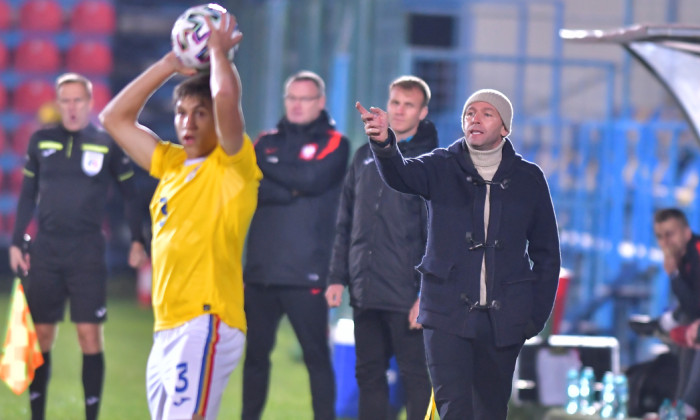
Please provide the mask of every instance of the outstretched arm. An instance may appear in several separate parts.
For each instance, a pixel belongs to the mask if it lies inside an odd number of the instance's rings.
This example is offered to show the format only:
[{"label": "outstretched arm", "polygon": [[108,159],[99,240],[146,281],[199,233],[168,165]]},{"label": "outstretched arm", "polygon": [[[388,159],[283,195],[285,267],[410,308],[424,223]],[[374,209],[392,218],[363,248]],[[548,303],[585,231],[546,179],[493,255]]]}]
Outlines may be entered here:
[{"label": "outstretched arm", "polygon": [[149,129],[138,122],[138,117],[147,100],[160,86],[177,73],[188,75],[193,75],[197,70],[185,68],[172,51],[171,51],[147,69],[125,87],[117,96],[113,98],[99,115],[100,121],[113,138],[137,164],[146,170],[150,172],[151,159],[159,138]]},{"label": "outstretched arm", "polygon": [[242,34],[235,30],[236,20],[234,16],[227,13],[222,18],[219,28],[215,28],[210,19],[206,18],[210,31],[210,36],[208,40],[208,48],[210,53],[211,67],[210,82],[217,133],[221,147],[229,155],[235,155],[241,148],[243,143],[245,126],[241,105],[241,82],[235,65],[230,62],[227,55],[230,50],[241,41]]},{"label": "outstretched arm", "polygon": [[419,159],[404,159],[398,148],[395,134],[389,127],[387,112],[379,108],[372,107],[368,110],[357,101],[356,107],[364,124],[364,130],[370,140],[370,147],[376,159],[377,167],[384,182],[394,190],[404,193],[421,196],[426,199],[430,199],[430,189],[429,176],[425,158]]}]

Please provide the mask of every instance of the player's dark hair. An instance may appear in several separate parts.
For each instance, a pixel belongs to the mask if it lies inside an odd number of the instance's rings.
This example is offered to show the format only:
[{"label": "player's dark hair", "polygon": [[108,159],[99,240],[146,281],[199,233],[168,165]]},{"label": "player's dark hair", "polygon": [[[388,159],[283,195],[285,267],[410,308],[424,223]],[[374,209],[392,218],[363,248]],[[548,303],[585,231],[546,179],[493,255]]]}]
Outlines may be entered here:
[{"label": "player's dark hair", "polygon": [[186,97],[195,97],[207,101],[211,104],[212,98],[210,83],[210,77],[208,73],[199,73],[186,79],[177,85],[173,91],[173,101],[174,105],[178,101]]},{"label": "player's dark hair", "polygon": [[655,212],[654,217],[654,223],[662,223],[669,220],[674,219],[680,221],[683,226],[689,226],[687,218],[683,211],[677,208],[665,208],[659,210]]}]

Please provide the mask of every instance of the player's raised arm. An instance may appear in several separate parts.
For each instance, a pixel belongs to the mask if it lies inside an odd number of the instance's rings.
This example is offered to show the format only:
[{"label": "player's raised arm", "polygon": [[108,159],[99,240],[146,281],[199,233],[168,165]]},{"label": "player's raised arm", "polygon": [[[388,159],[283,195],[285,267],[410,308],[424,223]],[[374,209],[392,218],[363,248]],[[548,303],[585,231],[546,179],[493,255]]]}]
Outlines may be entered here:
[{"label": "player's raised arm", "polygon": [[241,83],[236,67],[229,59],[228,52],[240,42],[242,35],[236,28],[236,18],[231,14],[225,13],[218,28],[213,25],[210,18],[206,18],[210,31],[210,36],[208,40],[208,47],[210,52],[211,68],[210,81],[216,125],[216,129],[220,144],[224,151],[230,155],[236,154],[240,149],[243,141],[245,125],[241,105]]},{"label": "player's raised arm", "polygon": [[179,61],[173,52],[169,52],[126,86],[118,95],[113,98],[99,115],[100,120],[105,128],[115,140],[138,165],[149,171],[153,152],[159,139],[156,134],[138,122],[138,117],[147,100],[159,87],[176,73],[191,75],[195,74],[196,70],[187,68]]}]

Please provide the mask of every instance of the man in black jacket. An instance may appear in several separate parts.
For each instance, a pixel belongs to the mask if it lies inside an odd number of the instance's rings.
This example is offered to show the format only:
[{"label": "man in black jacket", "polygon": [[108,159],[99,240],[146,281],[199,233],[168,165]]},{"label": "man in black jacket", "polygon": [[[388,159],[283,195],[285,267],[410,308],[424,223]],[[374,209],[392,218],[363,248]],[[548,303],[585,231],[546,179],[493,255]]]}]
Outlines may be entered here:
[{"label": "man in black jacket", "polygon": [[[92,104],[92,83],[82,75],[67,73],[58,77],[56,83],[57,106],[61,117],[61,123],[43,128],[32,134],[29,142],[12,241],[9,251],[10,266],[13,271],[28,274],[25,288],[44,362],[37,370],[29,388],[32,419],[44,419],[46,395],[51,369],[50,352],[58,331],[57,323],[62,321],[66,299],[70,300],[70,318],[76,325],[78,339],[83,356],[82,378],[85,397],[86,419],[91,420],[98,417],[104,375],[103,324],[106,320],[106,282],[105,243],[102,231],[103,216],[110,184],[116,181],[127,203],[126,211],[132,234],[129,262],[134,268],[143,263],[146,257],[142,238],[131,162],[107,133],[90,123]],[[22,253],[23,236],[35,213],[37,208],[38,232],[28,255]]]},{"label": "man in black jacket", "polygon": [[422,274],[419,321],[424,327],[424,340],[428,366],[441,419],[506,420],[516,358],[525,340],[535,335],[543,328],[552,308],[559,278],[560,258],[557,225],[546,179],[540,168],[517,155],[507,135],[511,132],[512,105],[504,94],[485,88],[472,94],[465,103],[461,119],[464,136],[448,147],[417,158],[404,158],[396,144],[396,135],[388,128],[387,113],[377,108],[367,110],[357,103],[382,179],[397,191],[422,196],[428,204],[428,236],[425,255],[418,269]]},{"label": "man in black jacket", "polygon": [[676,393],[676,398],[682,398],[694,411],[700,407],[700,352],[692,348],[696,344],[697,328],[700,323],[700,238],[692,232],[685,214],[678,208],[663,208],[654,213],[654,233],[663,255],[663,268],[669,276],[672,291],[678,302],[677,307],[663,314],[658,320],[660,328],[676,339],[681,346],[678,352],[679,364],[679,377]]},{"label": "man in black jacket", "polygon": [[[420,277],[414,267],[419,264],[425,248],[426,218],[425,204],[421,198],[397,192],[388,188],[381,180],[369,145],[365,144],[357,151],[345,180],[340,203],[326,298],[330,307],[340,306],[344,286],[350,287],[350,303],[353,309],[356,361],[356,375],[359,388],[359,420],[384,419],[389,409],[388,385],[386,375],[391,355],[395,355],[399,368],[400,377],[406,390],[408,420],[423,419],[430,396],[430,381],[426,365],[421,325],[417,323]],[[431,90],[422,79],[412,76],[402,76],[391,83],[387,107],[389,124],[396,134],[398,146],[404,156],[413,157],[426,153],[438,146],[437,133],[433,124],[426,119]]]},{"label": "man in black jacket", "polygon": [[313,72],[303,71],[291,76],[285,84],[284,104],[286,113],[274,132],[262,134],[255,146],[258,164],[264,177],[259,186],[258,206],[249,230],[246,261],[244,272],[246,317],[248,322],[247,344],[243,376],[243,398],[242,419],[260,419],[267,396],[270,366],[270,356],[281,317],[286,313],[300,343],[309,375],[315,420],[334,419],[335,386],[328,342],[328,309],[324,296],[339,197],[347,165],[349,146],[347,139],[334,128],[334,124],[325,110],[325,88],[323,80]]}]

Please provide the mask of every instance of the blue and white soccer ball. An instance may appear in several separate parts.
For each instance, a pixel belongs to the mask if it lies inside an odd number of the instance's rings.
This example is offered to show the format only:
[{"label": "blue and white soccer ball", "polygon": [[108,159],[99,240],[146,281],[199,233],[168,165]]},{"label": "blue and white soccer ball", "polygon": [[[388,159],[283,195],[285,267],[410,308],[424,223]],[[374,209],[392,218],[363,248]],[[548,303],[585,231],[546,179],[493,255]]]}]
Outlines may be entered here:
[{"label": "blue and white soccer ball", "polygon": [[[219,5],[214,3],[210,3],[191,7],[178,17],[173,26],[171,34],[172,49],[176,55],[186,67],[194,68],[199,70],[203,70],[208,68],[210,64],[209,52],[207,47],[207,43],[209,36],[209,30],[204,16],[209,16],[214,26],[218,28],[222,21],[222,16],[226,13],[226,9]],[[233,61],[234,49],[229,52],[229,59]]]}]

